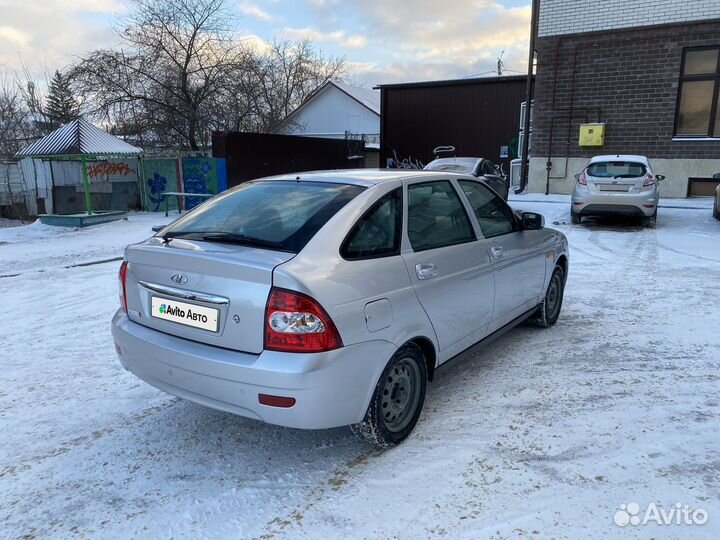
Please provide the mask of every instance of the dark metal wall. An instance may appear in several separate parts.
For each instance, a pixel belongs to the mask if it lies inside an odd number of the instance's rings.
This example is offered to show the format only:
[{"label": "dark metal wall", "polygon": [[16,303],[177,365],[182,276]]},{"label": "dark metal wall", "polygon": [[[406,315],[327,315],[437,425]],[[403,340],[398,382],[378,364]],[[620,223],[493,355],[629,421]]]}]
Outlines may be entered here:
[{"label": "dark metal wall", "polygon": [[381,147],[380,164],[384,167],[395,150],[401,159],[419,159],[426,164],[433,159],[432,148],[442,145],[452,145],[456,147],[458,156],[474,156],[487,158],[497,163],[504,162],[508,171],[509,159],[500,159],[500,146],[507,146],[519,133],[520,107],[525,97],[525,76],[504,77],[390,85],[381,86]]},{"label": "dark metal wall", "polygon": [[354,156],[362,155],[363,143],[359,141],[267,134],[234,132],[213,134],[213,157],[226,159],[228,183],[228,187],[232,187],[252,179],[273,175],[314,170],[355,168],[363,166],[364,159],[348,159]]}]

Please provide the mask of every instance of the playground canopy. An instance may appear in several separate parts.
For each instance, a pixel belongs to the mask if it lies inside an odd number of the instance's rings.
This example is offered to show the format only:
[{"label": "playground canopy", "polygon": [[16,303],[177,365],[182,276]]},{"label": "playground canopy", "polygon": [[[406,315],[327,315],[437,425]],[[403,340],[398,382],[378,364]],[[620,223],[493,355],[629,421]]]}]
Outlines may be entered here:
[{"label": "playground canopy", "polygon": [[76,119],[66,124],[15,154],[18,158],[34,158],[51,160],[56,159],[78,159],[82,162],[83,183],[85,194],[86,206],[88,215],[92,215],[90,190],[86,159],[139,156],[144,152],[141,148],[132,145],[102,130],[82,119]]}]

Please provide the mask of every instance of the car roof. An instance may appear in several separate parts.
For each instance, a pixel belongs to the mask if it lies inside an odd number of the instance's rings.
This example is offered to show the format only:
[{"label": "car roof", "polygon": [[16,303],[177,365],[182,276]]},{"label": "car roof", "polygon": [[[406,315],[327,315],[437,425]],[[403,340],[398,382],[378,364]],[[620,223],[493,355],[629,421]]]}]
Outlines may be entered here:
[{"label": "car roof", "polygon": [[647,157],[639,155],[627,155],[617,154],[615,155],[604,155],[596,156],[592,157],[589,163],[592,164],[592,163],[614,161],[620,161],[637,162],[649,165],[649,161]]},{"label": "car roof", "polygon": [[427,171],[415,169],[348,169],[346,170],[333,170],[311,171],[292,173],[261,178],[256,180],[261,181],[305,181],[343,183],[365,187],[370,187],[387,181],[407,179],[421,177],[436,177],[441,174],[444,178],[455,177],[469,178],[469,175],[442,171]]}]

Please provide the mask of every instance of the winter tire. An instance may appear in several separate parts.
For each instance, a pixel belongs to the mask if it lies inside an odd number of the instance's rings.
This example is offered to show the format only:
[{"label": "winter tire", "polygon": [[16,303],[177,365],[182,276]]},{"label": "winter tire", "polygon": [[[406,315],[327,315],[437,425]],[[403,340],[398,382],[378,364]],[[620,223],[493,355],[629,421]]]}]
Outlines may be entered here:
[{"label": "winter tire", "polygon": [[652,216],[643,218],[643,226],[647,228],[654,228],[656,225],[657,214],[657,210],[656,209],[654,213]]},{"label": "winter tire", "polygon": [[576,214],[575,213],[571,211],[571,223],[574,224],[580,224],[582,219],[580,215]]},{"label": "winter tire", "polygon": [[427,369],[424,356],[419,348],[413,344],[406,344],[397,351],[389,361],[377,383],[363,421],[351,426],[352,431],[359,437],[379,448],[388,448],[397,445],[409,436],[416,424],[423,406],[427,382]]},{"label": "winter tire", "polygon": [[564,271],[560,266],[556,266],[551,277],[546,294],[536,313],[531,316],[528,320],[529,323],[537,327],[547,328],[555,324],[559,316],[563,302],[565,279]]}]

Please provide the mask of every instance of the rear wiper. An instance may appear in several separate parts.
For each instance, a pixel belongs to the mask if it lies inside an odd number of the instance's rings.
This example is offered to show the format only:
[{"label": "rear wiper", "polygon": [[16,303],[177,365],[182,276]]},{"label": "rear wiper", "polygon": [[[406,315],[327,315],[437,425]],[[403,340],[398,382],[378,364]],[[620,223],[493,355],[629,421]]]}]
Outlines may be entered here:
[{"label": "rear wiper", "polygon": [[282,243],[263,239],[236,233],[222,232],[215,232],[213,233],[206,233],[201,236],[202,240],[214,242],[223,242],[236,244],[270,248],[284,251]]}]

